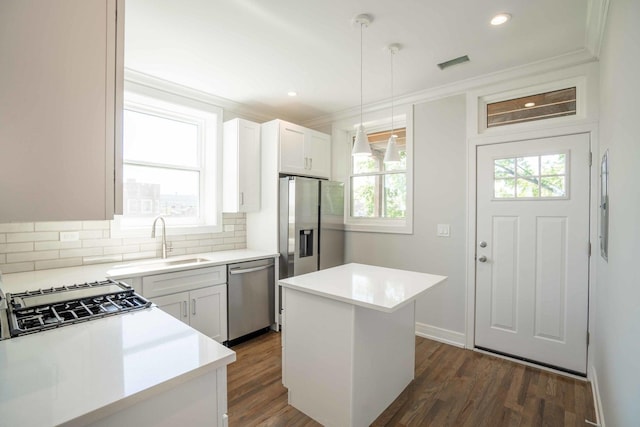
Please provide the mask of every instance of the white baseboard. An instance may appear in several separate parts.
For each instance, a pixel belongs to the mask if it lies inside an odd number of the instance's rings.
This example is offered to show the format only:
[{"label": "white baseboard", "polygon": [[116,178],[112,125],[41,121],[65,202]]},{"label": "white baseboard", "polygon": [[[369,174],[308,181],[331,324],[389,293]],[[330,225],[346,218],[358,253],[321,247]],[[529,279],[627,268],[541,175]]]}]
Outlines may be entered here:
[{"label": "white baseboard", "polygon": [[591,365],[590,370],[590,377],[592,388],[593,397],[595,410],[596,414],[596,422],[598,426],[604,427],[606,426],[603,412],[602,403],[600,396],[597,374],[595,367]]},{"label": "white baseboard", "polygon": [[465,334],[458,332],[433,326],[417,322],[416,323],[415,329],[416,331],[416,335],[426,338],[441,342],[461,348],[465,348]]}]

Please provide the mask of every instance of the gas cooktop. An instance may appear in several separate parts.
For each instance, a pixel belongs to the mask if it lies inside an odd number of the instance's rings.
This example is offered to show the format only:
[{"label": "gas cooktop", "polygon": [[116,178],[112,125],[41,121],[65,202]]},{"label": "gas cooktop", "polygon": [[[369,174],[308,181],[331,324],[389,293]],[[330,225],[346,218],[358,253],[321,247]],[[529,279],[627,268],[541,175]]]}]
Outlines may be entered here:
[{"label": "gas cooktop", "polygon": [[10,336],[14,337],[33,333],[81,322],[150,307],[152,303],[139,295],[126,283],[107,280],[23,292],[6,294],[7,308],[7,317]]}]

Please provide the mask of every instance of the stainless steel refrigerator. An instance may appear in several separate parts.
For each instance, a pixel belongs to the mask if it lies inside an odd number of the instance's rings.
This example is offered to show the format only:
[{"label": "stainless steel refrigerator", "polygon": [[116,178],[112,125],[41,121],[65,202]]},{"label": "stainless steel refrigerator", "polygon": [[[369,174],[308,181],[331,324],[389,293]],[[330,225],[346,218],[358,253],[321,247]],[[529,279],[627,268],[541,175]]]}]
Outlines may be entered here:
[{"label": "stainless steel refrigerator", "polygon": [[279,278],[285,278],[339,265],[344,264],[344,183],[308,178],[289,176],[280,178],[279,211],[279,244],[280,252]]}]

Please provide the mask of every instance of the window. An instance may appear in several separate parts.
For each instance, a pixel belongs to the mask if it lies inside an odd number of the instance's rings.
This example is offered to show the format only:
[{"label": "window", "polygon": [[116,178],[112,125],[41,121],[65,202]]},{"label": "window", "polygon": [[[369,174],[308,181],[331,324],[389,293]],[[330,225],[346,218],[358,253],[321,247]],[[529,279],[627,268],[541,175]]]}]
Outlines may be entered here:
[{"label": "window", "polygon": [[535,199],[564,198],[568,197],[567,168],[568,153],[556,153],[533,156],[494,159],[494,199],[520,199],[528,200]]},{"label": "window", "polygon": [[487,128],[565,116],[572,115],[576,115],[576,87],[572,87],[528,96],[501,101],[487,104],[487,116],[486,118]]},{"label": "window", "polygon": [[400,163],[383,163],[386,150],[387,142],[391,134],[390,130],[368,134],[368,138],[372,151],[372,157],[352,157],[351,190],[351,218],[383,218],[404,219],[406,215],[406,197],[407,193],[406,166],[407,159],[406,146],[406,129],[402,128],[394,131],[398,138],[397,144],[401,159]]},{"label": "window", "polygon": [[215,107],[194,108],[193,101],[175,102],[180,98],[173,96],[170,101],[126,91],[123,119],[123,214],[119,221],[119,227],[123,230],[150,227],[154,217],[161,215],[167,218],[167,228],[207,226],[211,232],[220,230],[220,201],[219,146],[218,141],[221,117],[221,110]]},{"label": "window", "polygon": [[407,105],[398,107],[398,113],[394,119],[394,128],[401,161],[397,163],[387,163],[383,161],[391,131],[391,121],[384,111],[371,114],[365,124],[368,134],[368,141],[373,153],[371,157],[351,157],[351,148],[354,142],[355,128],[353,120],[349,119],[334,124],[334,129],[344,130],[345,158],[344,169],[340,169],[337,179],[344,180],[347,204],[345,226],[347,230],[356,231],[412,234],[413,220],[413,106]]}]

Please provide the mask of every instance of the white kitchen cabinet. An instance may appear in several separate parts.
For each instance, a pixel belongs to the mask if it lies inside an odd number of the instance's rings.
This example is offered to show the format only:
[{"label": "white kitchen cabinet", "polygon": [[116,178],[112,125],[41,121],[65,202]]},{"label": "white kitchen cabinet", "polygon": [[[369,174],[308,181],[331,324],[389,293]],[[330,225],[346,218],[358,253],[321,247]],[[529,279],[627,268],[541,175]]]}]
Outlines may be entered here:
[{"label": "white kitchen cabinet", "polygon": [[223,132],[224,143],[223,148],[223,212],[255,212],[260,210],[260,165],[261,161],[260,136],[260,124],[237,118],[224,123]]},{"label": "white kitchen cabinet", "polygon": [[219,342],[223,342],[227,340],[227,292],[226,285],[223,284],[200,289],[157,297],[151,299],[159,308],[202,333]]},{"label": "white kitchen cabinet", "polygon": [[276,120],[262,125],[263,144],[276,144],[278,148],[278,173],[288,174],[326,178],[330,178],[330,136],[304,127],[280,120]]},{"label": "white kitchen cabinet", "polygon": [[111,219],[120,206],[116,203],[121,175],[116,176],[117,155],[121,142],[119,127],[121,110],[123,73],[123,0],[3,0],[0,4],[0,57],[2,61],[2,76],[0,84],[0,157],[3,161],[0,170],[0,199],[4,201],[0,207],[0,222]]},{"label": "white kitchen cabinet", "polygon": [[142,278],[142,295],[156,304],[161,309],[213,339],[222,342],[227,341],[227,310],[226,265],[146,276]]}]

